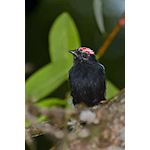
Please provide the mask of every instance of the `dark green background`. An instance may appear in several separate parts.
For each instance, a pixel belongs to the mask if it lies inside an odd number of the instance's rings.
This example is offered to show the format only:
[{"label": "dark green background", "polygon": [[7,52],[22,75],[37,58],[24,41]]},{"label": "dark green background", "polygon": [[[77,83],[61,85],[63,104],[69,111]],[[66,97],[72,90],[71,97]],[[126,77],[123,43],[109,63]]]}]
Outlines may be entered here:
[{"label": "dark green background", "polygon": [[[26,79],[34,72],[46,64],[50,61],[49,57],[48,46],[48,34],[52,24],[58,15],[65,11],[69,12],[72,17],[73,18],[78,29],[81,40],[81,45],[84,46],[89,47],[97,52],[104,42],[107,36],[111,31],[117,23],[119,19],[123,14],[125,10],[125,0],[102,0],[103,4],[103,11],[104,23],[107,35],[102,35],[99,30],[94,16],[93,5],[93,0],[75,0],[77,1],[69,0],[26,0],[25,5],[26,12],[25,29],[25,59],[26,63],[30,63],[33,67],[29,73],[26,73]],[[106,67],[106,77],[110,80],[120,89],[124,88],[125,84],[125,29],[126,28],[122,27],[117,34],[99,61]],[[63,96],[66,88],[68,91],[68,83],[64,83],[54,94],[54,95],[59,93],[61,95],[61,90]]]}]

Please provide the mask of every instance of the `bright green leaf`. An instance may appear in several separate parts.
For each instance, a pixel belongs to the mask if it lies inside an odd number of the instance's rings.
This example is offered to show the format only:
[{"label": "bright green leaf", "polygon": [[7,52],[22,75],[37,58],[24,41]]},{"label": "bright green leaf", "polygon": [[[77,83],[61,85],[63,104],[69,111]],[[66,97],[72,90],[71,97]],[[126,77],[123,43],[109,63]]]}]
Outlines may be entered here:
[{"label": "bright green leaf", "polygon": [[74,49],[81,46],[80,45],[80,41],[77,29],[72,18],[71,17],[68,13],[64,12],[58,17],[52,26],[52,27],[49,34],[49,45],[52,62],[51,64],[48,64],[37,71],[27,79],[25,89],[26,89],[25,93],[26,97],[25,100],[29,99],[33,102],[35,102],[46,96],[51,93],[57,88],[67,79],[67,75],[69,70],[73,64],[73,56],[67,52],[69,51],[67,50]]},{"label": "bright green leaf", "polygon": [[120,91],[111,81],[107,80],[106,81],[106,99],[109,99],[110,98],[116,94]]},{"label": "bright green leaf", "polygon": [[45,99],[44,99],[38,102],[37,105],[39,107],[43,107],[50,108],[52,106],[63,106],[67,104],[67,100],[63,100],[58,98],[47,98]]},{"label": "bright green leaf", "polygon": [[93,3],[93,7],[95,15],[96,22],[100,31],[102,34],[106,34],[104,23],[103,14],[102,4],[102,0],[94,0]]},{"label": "bright green leaf", "polygon": [[60,15],[59,15],[53,24],[51,30],[50,28],[49,37],[49,51],[52,62],[54,63],[59,60],[62,59],[71,59],[72,61],[72,56],[73,55],[69,54],[68,50],[76,49],[76,48],[80,47],[80,40],[77,28],[72,18],[69,14],[70,13],[65,12]]},{"label": "bright green leaf", "polygon": [[70,60],[62,59],[57,62],[49,64],[46,65],[37,71],[28,78],[26,82],[25,88],[25,92],[26,100],[29,99],[33,102],[35,102],[46,96],[51,93],[57,88],[66,80],[67,80],[68,76],[68,72],[71,67],[72,63],[71,64],[72,60]]},{"label": "bright green leaf", "polygon": [[37,122],[42,122],[50,119],[48,118],[50,117],[44,116],[46,115],[42,115],[37,117]]},{"label": "bright green leaf", "polygon": [[26,118],[25,121],[25,127],[30,125],[30,123]]}]

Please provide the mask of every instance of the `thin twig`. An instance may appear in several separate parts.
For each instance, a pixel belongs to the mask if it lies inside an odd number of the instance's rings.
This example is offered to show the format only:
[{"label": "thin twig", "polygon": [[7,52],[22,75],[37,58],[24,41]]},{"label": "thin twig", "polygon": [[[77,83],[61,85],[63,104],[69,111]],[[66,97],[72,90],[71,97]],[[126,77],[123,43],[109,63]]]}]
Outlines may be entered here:
[{"label": "thin twig", "polygon": [[124,18],[125,18],[125,13],[118,22],[117,24],[107,38],[101,47],[98,51],[96,55],[98,56],[98,59],[102,56],[107,48],[110,44],[111,42],[114,38],[117,33],[122,26],[123,26],[120,21],[121,20]]}]

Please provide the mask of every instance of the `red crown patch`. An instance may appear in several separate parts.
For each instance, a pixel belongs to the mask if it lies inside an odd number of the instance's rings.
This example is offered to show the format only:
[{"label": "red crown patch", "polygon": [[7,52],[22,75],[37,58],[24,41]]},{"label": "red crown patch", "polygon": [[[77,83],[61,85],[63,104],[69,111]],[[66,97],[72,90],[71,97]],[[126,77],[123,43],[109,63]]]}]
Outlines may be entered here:
[{"label": "red crown patch", "polygon": [[81,50],[85,52],[86,53],[90,53],[88,54],[94,55],[93,49],[92,51],[90,48],[82,47],[78,49]]}]

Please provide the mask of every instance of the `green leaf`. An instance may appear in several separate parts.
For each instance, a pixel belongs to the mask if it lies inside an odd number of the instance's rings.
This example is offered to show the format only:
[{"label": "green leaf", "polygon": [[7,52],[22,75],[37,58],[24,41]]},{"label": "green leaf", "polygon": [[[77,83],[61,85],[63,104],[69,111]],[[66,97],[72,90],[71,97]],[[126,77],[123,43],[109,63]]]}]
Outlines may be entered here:
[{"label": "green leaf", "polygon": [[64,12],[59,16],[53,24],[49,34],[49,45],[52,62],[51,64],[48,64],[41,68],[32,75],[26,80],[25,94],[25,98],[27,102],[27,99],[33,102],[35,102],[41,99],[50,94],[64,82],[68,78],[67,75],[70,68],[72,67],[73,63],[73,56],[67,52],[69,51],[67,50],[74,49],[81,46],[80,45],[80,41],[77,29],[71,17],[68,13]]},{"label": "green leaf", "polygon": [[70,68],[72,67],[73,63],[73,59],[72,55],[68,53],[68,50],[73,49],[80,47],[80,41],[78,33],[78,31],[73,20],[70,15],[66,12],[65,12],[58,16],[53,24],[51,29],[49,33],[49,52],[51,55],[52,64],[48,64],[41,68],[33,74],[26,80],[25,85],[25,100],[29,99],[34,102],[35,102],[46,96],[51,93],[63,83],[68,78],[67,75]]},{"label": "green leaf", "polygon": [[73,20],[69,14],[70,13],[64,12],[60,15],[59,15],[53,24],[51,29],[49,33],[49,51],[51,59],[53,63],[61,59],[71,59],[72,61],[72,55],[68,53],[68,50],[77,49],[75,48],[80,47],[80,40],[77,28]]},{"label": "green leaf", "polygon": [[50,117],[44,116],[46,115],[42,115],[37,117],[37,122],[42,122],[50,119],[48,118]]},{"label": "green leaf", "polygon": [[26,118],[25,121],[25,127],[30,125],[30,123]]},{"label": "green leaf", "polygon": [[100,31],[102,34],[106,34],[104,22],[103,16],[102,1],[103,0],[94,0],[93,3],[94,11],[96,22]]},{"label": "green leaf", "polygon": [[38,102],[37,105],[39,107],[43,107],[50,108],[52,106],[62,106],[67,105],[67,100],[63,100],[58,98],[46,98],[48,99],[44,99]]},{"label": "green leaf", "polygon": [[111,81],[107,80],[106,81],[106,99],[109,99],[110,98],[116,94],[120,91]]},{"label": "green leaf", "polygon": [[25,92],[26,100],[29,99],[33,102],[35,102],[46,96],[51,93],[58,87],[66,80],[67,80],[68,76],[67,77],[68,72],[71,67],[72,63],[71,64],[72,60],[69,60],[63,59],[58,61],[53,64],[48,64],[41,68],[29,77],[26,82],[25,88]]}]

